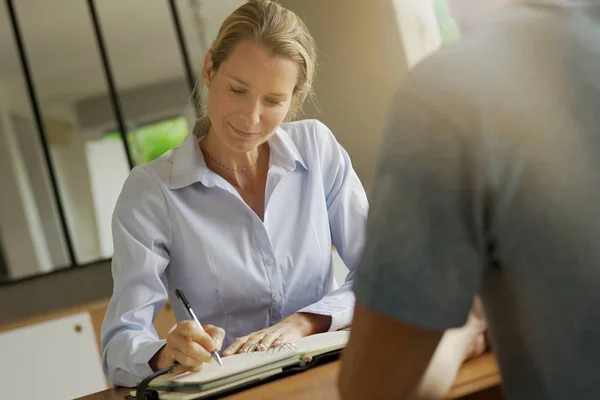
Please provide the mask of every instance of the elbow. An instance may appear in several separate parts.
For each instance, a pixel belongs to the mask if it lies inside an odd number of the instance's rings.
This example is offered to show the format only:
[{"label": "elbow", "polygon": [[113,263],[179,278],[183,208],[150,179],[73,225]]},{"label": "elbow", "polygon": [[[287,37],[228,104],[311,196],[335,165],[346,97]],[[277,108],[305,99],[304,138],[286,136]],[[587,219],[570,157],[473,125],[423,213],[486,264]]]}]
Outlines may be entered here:
[{"label": "elbow", "polygon": [[110,363],[108,355],[108,351],[106,347],[103,349],[102,360],[102,366],[104,375],[109,384],[113,387],[118,386],[128,386],[119,378],[121,374],[117,366]]},{"label": "elbow", "polygon": [[127,372],[118,368],[114,368],[108,375],[107,379],[110,385],[114,387],[128,387],[132,388],[137,386],[141,382],[142,378],[133,374]]},{"label": "elbow", "polygon": [[140,383],[143,378],[137,375],[127,371],[112,363],[110,361],[106,355],[106,350],[103,354],[102,364],[104,375],[109,384],[113,387],[136,387]]},{"label": "elbow", "polygon": [[122,368],[119,362],[118,356],[116,360],[114,354],[114,348],[111,352],[111,346],[108,344],[103,347],[102,356],[102,367],[104,375],[108,383],[113,387],[136,387],[143,378]]}]

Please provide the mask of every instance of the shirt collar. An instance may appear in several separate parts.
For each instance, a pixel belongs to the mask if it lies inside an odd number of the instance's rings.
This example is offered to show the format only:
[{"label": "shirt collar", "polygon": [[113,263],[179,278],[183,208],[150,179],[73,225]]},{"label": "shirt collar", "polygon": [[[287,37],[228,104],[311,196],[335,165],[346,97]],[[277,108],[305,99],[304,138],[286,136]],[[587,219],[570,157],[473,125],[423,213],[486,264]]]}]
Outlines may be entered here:
[{"label": "shirt collar", "polygon": [[[207,187],[215,186],[215,182],[213,178],[214,174],[207,166],[192,131],[190,131],[181,144],[176,150],[174,156],[169,188],[173,190],[180,189],[198,182]],[[270,164],[282,167],[288,171],[294,170],[298,164],[307,171],[307,166],[297,147],[288,134],[283,128],[278,127],[275,134],[269,139],[268,143],[270,147]]]},{"label": "shirt collar", "polygon": [[185,138],[174,154],[173,166],[169,186],[170,189],[179,189],[188,186],[197,182],[201,182],[206,186],[214,186],[214,182],[210,174],[210,172],[201,153],[195,137],[192,130]]},{"label": "shirt collar", "polygon": [[274,135],[268,141],[271,153],[271,159],[270,161],[271,165],[281,166],[288,171],[295,170],[296,166],[300,165],[304,170],[308,170],[308,167],[296,145],[286,131],[281,127],[279,127]]}]

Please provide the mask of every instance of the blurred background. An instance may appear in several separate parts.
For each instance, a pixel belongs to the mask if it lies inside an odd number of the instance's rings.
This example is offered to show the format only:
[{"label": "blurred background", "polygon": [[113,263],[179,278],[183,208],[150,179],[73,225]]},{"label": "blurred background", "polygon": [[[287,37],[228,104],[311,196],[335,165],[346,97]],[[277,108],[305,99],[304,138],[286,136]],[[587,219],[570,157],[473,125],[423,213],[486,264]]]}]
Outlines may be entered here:
[{"label": "blurred background", "polygon": [[[110,217],[124,180],[132,166],[153,160],[182,141],[194,120],[190,86],[200,71],[205,52],[225,17],[244,1],[240,0],[127,0],[104,0],[94,3],[99,32],[95,28],[87,1],[69,0],[15,0],[0,8],[0,205],[0,283],[5,284],[38,275],[110,259],[113,250],[110,228]],[[317,107],[308,105],[305,116],[319,118],[329,125],[349,152],[362,181],[368,188],[381,124],[387,111],[385,105],[395,84],[410,63],[414,63],[426,52],[439,45],[438,40],[453,41],[460,34],[445,0],[356,2],[305,0],[283,0],[282,4],[294,10],[305,20],[317,41],[321,64],[316,83]],[[401,33],[408,40],[421,40],[410,35],[426,35],[424,46],[402,47]],[[412,16],[420,10],[425,21],[420,22]],[[99,47],[98,34],[105,52],[105,64]],[[429,24],[429,31],[412,24]],[[434,28],[426,16],[436,19]],[[178,26],[184,42],[178,38]]]}]

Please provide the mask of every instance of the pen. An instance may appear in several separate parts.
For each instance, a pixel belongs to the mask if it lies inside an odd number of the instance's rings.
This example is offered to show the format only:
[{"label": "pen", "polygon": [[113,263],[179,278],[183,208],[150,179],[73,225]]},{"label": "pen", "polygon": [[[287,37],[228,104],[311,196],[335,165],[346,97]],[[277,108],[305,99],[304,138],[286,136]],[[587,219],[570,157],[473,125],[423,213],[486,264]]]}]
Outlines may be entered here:
[{"label": "pen", "polygon": [[[204,331],[203,327],[197,318],[195,314],[185,296],[182,290],[176,289],[175,291],[177,296],[184,306],[190,318],[193,319],[201,330]],[[211,353],[215,361],[223,368],[223,364],[219,355],[215,349]]]}]

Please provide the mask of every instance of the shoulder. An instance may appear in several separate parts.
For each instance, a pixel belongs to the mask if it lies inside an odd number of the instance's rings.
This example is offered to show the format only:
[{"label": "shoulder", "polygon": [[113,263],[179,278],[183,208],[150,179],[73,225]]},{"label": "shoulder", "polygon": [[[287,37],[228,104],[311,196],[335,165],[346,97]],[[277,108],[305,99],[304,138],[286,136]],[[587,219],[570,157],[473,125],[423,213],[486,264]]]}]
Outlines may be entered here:
[{"label": "shoulder", "polygon": [[326,135],[332,135],[331,131],[324,123],[317,119],[304,119],[291,122],[282,123],[281,128],[293,138],[302,139],[308,137],[317,139],[321,136]]},{"label": "shoulder", "polygon": [[115,211],[121,211],[135,209],[142,209],[148,207],[155,209],[165,207],[166,195],[173,167],[173,156],[179,148],[175,148],[170,150],[158,158],[147,163],[136,166],[130,171],[124,183],[116,205]]},{"label": "shoulder", "polygon": [[166,152],[158,158],[147,163],[136,166],[131,170],[126,180],[123,188],[134,187],[137,189],[154,190],[160,190],[163,188],[167,188],[172,174],[174,157],[179,149],[179,147],[176,147]]},{"label": "shoulder", "polygon": [[317,119],[306,119],[285,123],[281,125],[281,129],[285,132],[285,134],[294,144],[303,156],[310,156],[327,154],[332,151],[337,151],[339,144],[330,128],[325,124]]}]

